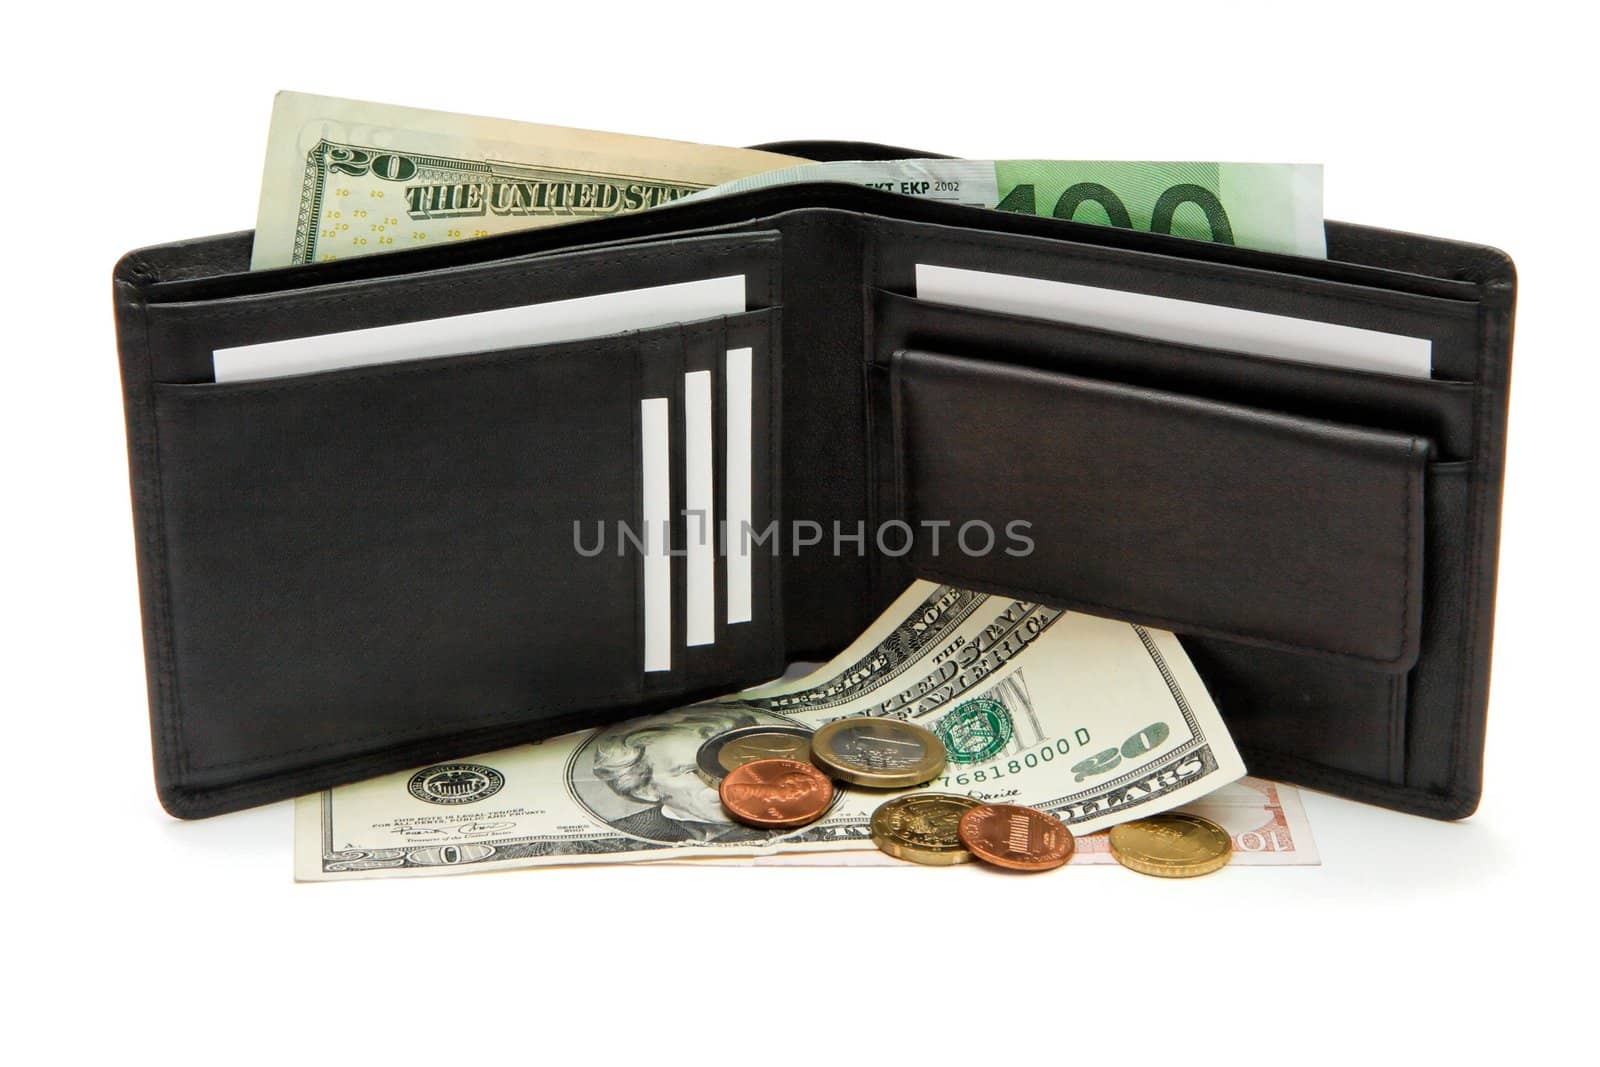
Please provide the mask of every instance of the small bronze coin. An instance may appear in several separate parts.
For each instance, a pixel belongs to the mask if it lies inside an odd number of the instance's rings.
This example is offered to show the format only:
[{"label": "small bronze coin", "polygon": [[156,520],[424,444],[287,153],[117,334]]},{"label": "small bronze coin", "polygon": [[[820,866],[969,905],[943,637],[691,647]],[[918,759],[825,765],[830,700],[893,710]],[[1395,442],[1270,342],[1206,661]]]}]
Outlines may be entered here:
[{"label": "small bronze coin", "polygon": [[716,735],[702,744],[697,754],[697,764],[702,773],[715,782],[737,767],[756,759],[783,758],[805,762],[809,760],[811,731],[804,727],[774,724],[741,727]]},{"label": "small bronze coin", "polygon": [[818,819],[826,812],[834,798],[834,789],[831,781],[811,764],[789,759],[763,759],[746,763],[730,772],[722,779],[719,794],[723,806],[732,817],[745,824],[762,828],[790,828],[805,825]]},{"label": "small bronze coin", "polygon": [[1195,877],[1219,870],[1228,863],[1231,855],[1231,839],[1224,829],[1207,819],[1180,812],[1168,812],[1114,826],[1108,834],[1112,856],[1125,867],[1147,875],[1172,878]]},{"label": "small bronze coin", "polygon": [[978,858],[994,865],[1014,870],[1030,872],[1049,870],[1065,864],[1075,850],[1074,838],[1063,822],[1054,816],[1034,808],[1005,804],[981,804],[962,815],[957,831],[962,844]]},{"label": "small bronze coin", "polygon": [[938,776],[945,768],[946,752],[942,741],[930,730],[901,720],[875,717],[859,716],[835,720],[817,729],[812,737],[811,756],[813,762],[834,778],[854,785],[885,789],[904,788],[923,784]]},{"label": "small bronze coin", "polygon": [[962,814],[978,805],[978,801],[966,796],[940,793],[918,793],[887,800],[874,811],[870,825],[872,840],[882,852],[899,859],[931,865],[948,865],[970,861],[974,856],[959,840],[958,825]]}]

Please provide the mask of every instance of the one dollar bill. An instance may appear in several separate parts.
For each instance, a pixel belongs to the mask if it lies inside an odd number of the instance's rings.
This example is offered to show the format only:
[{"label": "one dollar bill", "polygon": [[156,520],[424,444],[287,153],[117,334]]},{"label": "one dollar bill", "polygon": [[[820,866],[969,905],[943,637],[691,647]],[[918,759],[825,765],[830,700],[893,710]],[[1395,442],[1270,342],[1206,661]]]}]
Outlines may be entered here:
[{"label": "one dollar bill", "polygon": [[274,101],[251,266],[256,269],[331,260],[467,239],[656,207],[739,177],[804,162],[793,157],[763,152],[519,122],[281,91]]},{"label": "one dollar bill", "polygon": [[301,798],[296,805],[296,877],[305,880],[415,875],[526,866],[859,849],[870,842],[869,819],[890,793],[841,789],[833,807],[820,821],[793,831],[756,830],[731,821],[698,761],[700,748],[727,731],[765,723],[815,727],[854,715],[895,716],[924,725],[943,738],[950,759],[944,773],[925,788],[1042,807],[1082,834],[1194,800],[1243,775],[1244,768],[1220,717],[1176,638],[1167,632],[919,581],[839,657],[803,679],[536,744],[415,769]]},{"label": "one dollar bill", "polygon": [[712,197],[789,184],[817,181],[846,182],[930,200],[1151,231],[1269,251],[1324,258],[1322,166],[1307,164],[1135,161],[911,159],[907,160],[816,163],[799,165],[734,180],[698,196]]}]

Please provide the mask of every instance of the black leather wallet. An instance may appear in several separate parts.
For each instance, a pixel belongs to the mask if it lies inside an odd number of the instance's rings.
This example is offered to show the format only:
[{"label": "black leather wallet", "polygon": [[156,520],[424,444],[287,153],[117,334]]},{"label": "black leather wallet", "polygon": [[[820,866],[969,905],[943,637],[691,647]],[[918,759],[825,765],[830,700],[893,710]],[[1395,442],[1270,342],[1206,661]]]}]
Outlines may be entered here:
[{"label": "black leather wallet", "polygon": [[[200,817],[725,693],[841,649],[916,576],[1171,629],[1181,635],[1253,773],[1441,819],[1469,815],[1480,796],[1515,287],[1512,263],[1493,249],[1329,221],[1326,261],[913,199],[846,185],[783,187],[428,249],[249,273],[249,232],[137,250],[117,264],[114,282],[158,795],[173,815]],[[574,524],[639,517],[640,398],[662,397],[681,414],[686,371],[725,375],[721,352],[750,350],[750,518],[842,528],[1028,520],[1031,555],[887,552],[873,539],[751,556],[749,622],[717,621],[713,643],[684,644],[685,568],[671,571],[675,643],[666,669],[645,670],[639,553],[575,553]],[[745,277],[746,312],[581,340],[256,381],[215,383],[214,350],[731,274]],[[1349,370],[917,299],[919,263],[1047,279],[1427,339],[1431,378]],[[818,160],[926,154],[855,143],[795,142],[762,147]]]}]

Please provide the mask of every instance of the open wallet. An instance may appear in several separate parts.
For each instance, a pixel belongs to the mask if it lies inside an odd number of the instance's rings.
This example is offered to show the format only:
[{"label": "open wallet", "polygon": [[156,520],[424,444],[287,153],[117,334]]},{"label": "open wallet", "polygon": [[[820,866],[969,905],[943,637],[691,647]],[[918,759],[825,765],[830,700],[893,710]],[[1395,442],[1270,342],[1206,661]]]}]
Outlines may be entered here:
[{"label": "open wallet", "polygon": [[[1489,674],[1515,287],[1512,262],[1491,248],[1328,221],[1326,260],[923,200],[841,184],[802,183],[424,249],[249,273],[250,232],[141,249],[117,264],[114,281],[157,789],[168,812],[201,817],[729,693],[838,652],[917,577],[1172,630],[1181,637],[1252,772],[1428,817],[1463,818],[1478,804]],[[651,325],[620,304],[599,336],[562,333],[559,310],[639,292],[711,295],[693,317]],[[1021,519],[1032,551],[975,553],[875,531],[1006,529]],[[787,142],[760,147],[820,161],[929,155],[860,143]],[[785,534],[689,551],[693,515]],[[374,338],[415,358],[363,361]],[[532,307],[544,327],[519,335],[515,317]],[[657,520],[672,537],[626,541]]]}]

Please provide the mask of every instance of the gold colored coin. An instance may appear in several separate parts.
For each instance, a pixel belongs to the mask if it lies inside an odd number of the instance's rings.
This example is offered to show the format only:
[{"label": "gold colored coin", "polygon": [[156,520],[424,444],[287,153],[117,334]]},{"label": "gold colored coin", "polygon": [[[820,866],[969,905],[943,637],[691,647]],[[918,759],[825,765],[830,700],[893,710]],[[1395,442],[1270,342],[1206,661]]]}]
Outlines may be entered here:
[{"label": "gold colored coin", "polygon": [[973,854],[959,841],[958,826],[961,816],[980,802],[969,797],[942,793],[920,793],[895,798],[883,803],[875,810],[870,823],[872,839],[880,850],[895,858],[931,865],[950,865],[973,860]]},{"label": "gold colored coin", "polygon": [[921,785],[939,775],[945,767],[946,751],[943,742],[932,732],[923,727],[895,719],[860,716],[836,720],[817,729],[812,737],[811,754],[813,762],[832,777],[854,785],[888,789]]},{"label": "gold colored coin", "polygon": [[1201,876],[1220,869],[1228,863],[1231,853],[1231,839],[1224,829],[1207,819],[1179,812],[1169,812],[1115,826],[1109,831],[1109,844],[1114,858],[1125,867],[1144,874],[1160,877],[1176,878]]}]

